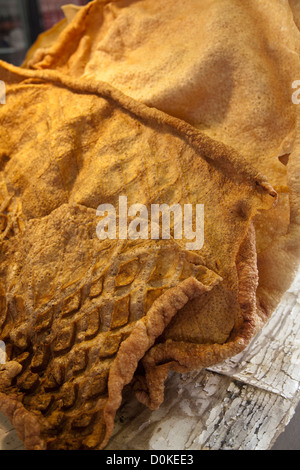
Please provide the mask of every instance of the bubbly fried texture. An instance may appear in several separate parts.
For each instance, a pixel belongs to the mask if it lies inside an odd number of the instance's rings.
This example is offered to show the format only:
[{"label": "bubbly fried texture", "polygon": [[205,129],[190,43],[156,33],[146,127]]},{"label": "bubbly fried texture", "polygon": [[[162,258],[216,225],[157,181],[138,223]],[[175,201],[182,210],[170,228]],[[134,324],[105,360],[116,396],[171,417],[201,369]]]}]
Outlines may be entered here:
[{"label": "bubbly fried texture", "polygon": [[[50,68],[87,80],[102,80],[110,83],[131,97],[190,123],[210,136],[233,147],[259,172],[266,175],[279,195],[279,201],[276,210],[258,217],[255,222],[260,279],[259,294],[259,307],[269,316],[292,280],[299,259],[299,229],[295,213],[299,201],[293,175],[299,172],[298,162],[285,165],[294,147],[299,111],[292,101],[292,83],[300,77],[299,55],[300,49],[299,17],[299,1],[268,0],[264,1],[208,0],[167,0],[163,2],[153,0],[105,1],[91,2],[87,8],[81,10],[70,26],[64,30],[55,44],[46,50],[37,49],[26,65],[36,69]],[[278,265],[284,274],[278,276]],[[270,272],[274,274],[270,286]],[[296,205],[290,201],[296,197]]]},{"label": "bubbly fried texture", "polygon": [[[7,104],[0,108],[0,204],[1,208],[0,337],[7,345],[8,364],[0,367],[0,409],[7,414],[28,449],[99,449],[107,445],[125,385],[131,383],[140,402],[155,410],[163,400],[164,381],[169,370],[184,372],[212,365],[243,350],[274,309],[292,279],[299,262],[299,133],[298,108],[291,102],[291,83],[299,72],[299,34],[288,2],[261,2],[213,1],[95,1],[77,11],[67,9],[67,19],[37,40],[21,69],[0,61],[0,77],[7,85]],[[205,204],[205,242],[201,251],[186,251],[185,240],[99,240],[96,235],[98,204],[107,203],[117,206],[119,197],[126,194],[129,204]]]}]

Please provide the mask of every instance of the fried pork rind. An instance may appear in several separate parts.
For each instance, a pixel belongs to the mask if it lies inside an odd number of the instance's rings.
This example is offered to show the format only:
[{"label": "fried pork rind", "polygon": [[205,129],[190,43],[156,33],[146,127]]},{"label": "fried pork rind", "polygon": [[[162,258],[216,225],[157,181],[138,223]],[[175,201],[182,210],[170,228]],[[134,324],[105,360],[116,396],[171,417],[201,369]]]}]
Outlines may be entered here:
[{"label": "fried pork rind", "polygon": [[[5,340],[9,362],[0,369],[0,408],[9,416],[28,449],[59,449],[104,448],[111,434],[115,414],[121,403],[123,387],[132,381],[138,400],[155,409],[163,400],[164,381],[169,370],[183,372],[213,365],[243,350],[271,314],[293,277],[299,262],[299,110],[291,101],[292,82],[300,77],[299,56],[299,34],[289,3],[276,1],[188,1],[128,0],[119,2],[93,1],[43,38],[30,51],[21,69],[0,62],[0,78],[7,83],[7,103],[0,111],[1,280],[0,340]],[[187,252],[184,240],[100,240],[96,237],[97,205],[107,202],[117,207],[120,194],[128,196],[128,204],[179,203],[205,204],[205,242],[201,251]]]},{"label": "fried pork rind", "polygon": [[[291,229],[291,193],[295,193],[289,174],[298,172],[297,163],[285,165],[294,149],[298,110],[292,101],[292,83],[300,78],[299,55],[300,50],[299,16],[298,1],[283,2],[279,0],[221,1],[215,0],[165,1],[141,0],[137,1],[94,2],[80,11],[71,26],[66,29],[54,46],[26,65],[36,69],[49,68],[59,70],[71,76],[82,77],[87,80],[105,80],[131,97],[190,123],[210,136],[235,148],[259,172],[267,176],[279,195],[279,203],[275,211],[256,219],[257,248],[262,275],[260,281],[261,307],[269,316],[293,278],[299,255],[297,228]],[[278,287],[269,288],[262,270],[276,273]],[[290,258],[281,276],[277,274],[281,253],[287,253]],[[292,241],[286,241],[285,245],[295,245],[292,250],[284,248],[279,240],[287,236]],[[280,243],[281,250],[273,250]]]}]

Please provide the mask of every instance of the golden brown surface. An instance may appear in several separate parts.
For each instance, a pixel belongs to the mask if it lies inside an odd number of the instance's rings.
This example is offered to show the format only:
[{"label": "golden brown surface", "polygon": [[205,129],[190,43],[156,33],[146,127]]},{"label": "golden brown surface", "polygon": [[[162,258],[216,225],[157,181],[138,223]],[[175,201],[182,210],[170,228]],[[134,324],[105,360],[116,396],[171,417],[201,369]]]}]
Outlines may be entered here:
[{"label": "golden brown surface", "polygon": [[[0,78],[7,84],[7,104],[0,107],[0,184],[1,230],[0,339],[6,342],[9,362],[0,368],[0,409],[9,416],[28,449],[60,449],[103,448],[111,435],[115,413],[121,403],[123,386],[131,382],[139,401],[153,409],[163,401],[164,381],[169,370],[183,372],[212,365],[241,351],[269,317],[291,281],[299,261],[299,194],[298,107],[291,102],[292,81],[300,78],[299,33],[288,3],[270,2],[207,1],[157,1],[143,0],[114,2],[93,1],[75,15],[70,9],[66,20],[36,43],[21,69],[0,62]],[[205,204],[205,244],[200,251],[187,252],[184,240],[99,240],[96,235],[98,204],[109,203],[117,207],[119,195],[126,195],[129,203]]]}]

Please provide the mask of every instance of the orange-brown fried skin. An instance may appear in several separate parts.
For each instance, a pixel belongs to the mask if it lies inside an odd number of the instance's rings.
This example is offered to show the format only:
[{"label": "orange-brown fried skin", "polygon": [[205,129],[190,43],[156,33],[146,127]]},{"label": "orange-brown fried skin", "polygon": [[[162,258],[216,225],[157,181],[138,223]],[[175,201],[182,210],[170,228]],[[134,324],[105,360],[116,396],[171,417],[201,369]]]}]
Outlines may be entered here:
[{"label": "orange-brown fried skin", "polygon": [[97,0],[81,9],[52,45],[46,48],[36,47],[23,66],[37,70],[49,69],[59,71],[68,76],[80,78],[87,82],[105,81],[133,98],[192,124],[207,135],[232,147],[240,153],[243,163],[248,162],[259,173],[266,175],[279,195],[276,210],[258,215],[255,221],[259,273],[258,308],[262,316],[269,317],[293,278],[299,262],[299,216],[295,217],[295,198],[299,192],[295,179],[299,172],[299,160],[296,143],[299,127],[299,107],[292,102],[293,84],[300,76],[299,0],[282,1],[278,0],[223,0],[191,0],[187,1],[177,0],[121,0],[117,1]]},{"label": "orange-brown fried skin", "polygon": [[[8,415],[29,449],[84,449],[103,448],[111,435],[115,413],[121,403],[123,387],[133,379],[139,362],[145,371],[144,377],[139,374],[135,382],[138,397],[150,407],[158,406],[162,399],[164,378],[167,369],[188,370],[215,363],[243,349],[261,323],[254,307],[257,282],[256,256],[253,223],[256,213],[273,207],[277,195],[272,186],[232,149],[211,139],[186,123],[135,101],[107,84],[89,83],[67,77],[55,71],[32,71],[11,66],[1,62],[1,73],[7,80],[7,104],[0,109],[0,134],[1,156],[0,189],[2,213],[1,240],[1,298],[0,339],[6,342],[8,361],[0,370],[0,409]],[[191,252],[186,250],[186,240],[99,240],[96,235],[98,204],[109,203],[117,207],[120,195],[127,195],[129,205],[139,202],[149,208],[152,203],[205,204],[205,234],[203,249]]]}]

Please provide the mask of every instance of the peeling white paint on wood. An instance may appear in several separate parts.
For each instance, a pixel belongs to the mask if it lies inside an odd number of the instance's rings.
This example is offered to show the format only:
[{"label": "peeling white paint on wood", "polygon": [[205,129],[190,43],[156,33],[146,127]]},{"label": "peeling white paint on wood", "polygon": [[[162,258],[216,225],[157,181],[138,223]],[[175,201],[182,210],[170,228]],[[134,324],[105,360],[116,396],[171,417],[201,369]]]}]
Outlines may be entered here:
[{"label": "peeling white paint on wood", "polygon": [[[128,388],[124,393],[124,402],[117,414],[114,434],[107,448],[109,450],[128,449],[167,450],[199,450],[204,449],[265,450],[270,449],[276,439],[291,419],[300,400],[300,270],[298,276],[269,321],[244,352],[211,369],[182,375],[171,373],[166,383],[165,400],[159,409],[153,412],[137,402]],[[24,449],[7,419],[0,414],[0,449]]]}]

